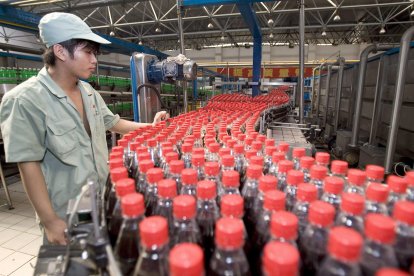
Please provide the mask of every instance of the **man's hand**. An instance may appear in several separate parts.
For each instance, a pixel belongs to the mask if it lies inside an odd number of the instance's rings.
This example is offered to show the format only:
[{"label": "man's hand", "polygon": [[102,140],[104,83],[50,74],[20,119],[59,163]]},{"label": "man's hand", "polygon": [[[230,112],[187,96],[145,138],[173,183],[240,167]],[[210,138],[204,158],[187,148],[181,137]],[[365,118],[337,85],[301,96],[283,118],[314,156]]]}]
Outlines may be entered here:
[{"label": "man's hand", "polygon": [[64,232],[67,227],[65,221],[58,217],[55,217],[55,218],[43,223],[42,222],[44,229],[48,242],[52,244],[66,245],[67,241]]},{"label": "man's hand", "polygon": [[163,120],[165,120],[169,118],[169,114],[165,111],[159,111],[161,112],[157,112],[154,118],[153,124],[152,124],[153,126],[159,122]]}]

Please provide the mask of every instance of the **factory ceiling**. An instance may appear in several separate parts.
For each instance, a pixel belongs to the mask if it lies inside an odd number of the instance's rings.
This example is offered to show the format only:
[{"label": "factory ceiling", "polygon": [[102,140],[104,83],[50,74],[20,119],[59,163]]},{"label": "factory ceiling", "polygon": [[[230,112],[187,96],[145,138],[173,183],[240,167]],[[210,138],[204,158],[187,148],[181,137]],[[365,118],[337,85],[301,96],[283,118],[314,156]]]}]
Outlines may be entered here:
[{"label": "factory ceiling", "polygon": [[[177,10],[177,0],[132,1],[128,0],[109,0],[75,1],[53,0],[44,1],[24,0],[14,1],[0,1],[15,7],[40,15],[53,11],[70,12],[79,16],[96,31],[130,41],[134,43],[146,45],[161,51],[179,49]],[[310,44],[330,44],[334,45],[368,43],[388,43],[399,42],[404,31],[414,23],[413,0],[305,0],[305,43]],[[185,47],[196,49],[221,46],[230,47],[248,47],[253,41],[251,34],[236,5],[210,5],[212,6],[187,7],[183,9],[183,23]],[[282,1],[259,2],[252,5],[257,15],[263,36],[263,42],[272,45],[286,45],[293,46],[298,43],[299,35],[299,21],[298,2],[290,0]]]}]

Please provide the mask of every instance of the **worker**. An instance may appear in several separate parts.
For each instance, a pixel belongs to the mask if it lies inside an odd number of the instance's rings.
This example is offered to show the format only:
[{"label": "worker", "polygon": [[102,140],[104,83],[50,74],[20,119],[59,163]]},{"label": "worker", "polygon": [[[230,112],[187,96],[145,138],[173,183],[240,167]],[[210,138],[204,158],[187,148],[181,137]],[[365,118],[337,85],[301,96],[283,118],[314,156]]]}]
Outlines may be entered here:
[{"label": "worker", "polygon": [[[6,162],[17,162],[23,184],[30,201],[34,208],[43,231],[44,243],[57,244],[67,244],[64,231],[67,227],[65,220],[68,202],[80,194],[81,187],[86,184],[87,179],[91,179],[103,186],[108,176],[106,130],[122,134],[138,129],[146,124],[124,120],[111,112],[98,92],[82,79],[87,79],[95,72],[100,44],[109,44],[109,41],[93,33],[85,22],[73,14],[53,12],[45,15],[39,22],[40,37],[46,47],[43,57],[45,65],[37,75],[24,82],[5,94],[0,105],[0,120],[6,158]],[[155,115],[154,124],[169,116],[164,110]]]}]

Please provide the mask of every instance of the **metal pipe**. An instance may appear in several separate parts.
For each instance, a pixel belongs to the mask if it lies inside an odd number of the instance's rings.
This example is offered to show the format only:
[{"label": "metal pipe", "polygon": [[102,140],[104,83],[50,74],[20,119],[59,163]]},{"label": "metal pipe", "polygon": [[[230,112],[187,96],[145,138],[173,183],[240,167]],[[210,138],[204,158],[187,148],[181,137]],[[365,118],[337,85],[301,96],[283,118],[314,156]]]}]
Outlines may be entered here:
[{"label": "metal pipe", "polygon": [[299,60],[300,64],[299,73],[299,98],[300,96],[299,103],[299,122],[303,124],[304,110],[304,77],[305,47],[305,15],[304,0],[300,0],[299,15]]},{"label": "metal pipe", "polygon": [[321,81],[322,71],[326,64],[324,61],[319,67],[319,84],[317,93],[317,97],[316,112],[316,118],[319,118],[319,114],[320,108],[319,110],[320,104],[320,98],[322,85],[321,87]]},{"label": "metal pipe", "polygon": [[375,138],[377,134],[377,130],[380,116],[380,111],[383,92],[386,84],[388,69],[387,71],[389,58],[387,55],[382,55],[379,62],[375,93],[374,100],[374,106],[372,114],[371,127],[370,125],[369,144],[374,145]]},{"label": "metal pipe", "polygon": [[326,82],[326,91],[325,108],[325,115],[323,119],[323,126],[326,126],[327,120],[328,109],[329,99],[330,84],[332,71],[332,65],[328,65],[328,72]]},{"label": "metal pipe", "polygon": [[339,122],[340,106],[341,99],[342,93],[343,74],[344,72],[345,59],[342,57],[341,57],[339,58],[338,59],[339,67],[337,83],[337,89],[335,101],[335,109],[334,128],[334,132],[336,133],[338,126]]},{"label": "metal pipe", "polygon": [[185,51],[184,36],[183,28],[182,15],[182,8],[183,8],[182,4],[182,0],[177,0],[177,10],[178,26],[179,30],[180,46],[180,50],[181,54],[185,55]]},{"label": "metal pipe", "polygon": [[401,39],[401,44],[400,48],[398,68],[395,88],[396,87],[393,107],[388,138],[387,148],[386,148],[385,171],[390,174],[396,146],[399,124],[399,119],[403,98],[403,94],[405,85],[406,75],[406,71],[408,60],[408,56],[410,48],[410,44],[414,34],[414,26],[412,26],[404,33]]}]

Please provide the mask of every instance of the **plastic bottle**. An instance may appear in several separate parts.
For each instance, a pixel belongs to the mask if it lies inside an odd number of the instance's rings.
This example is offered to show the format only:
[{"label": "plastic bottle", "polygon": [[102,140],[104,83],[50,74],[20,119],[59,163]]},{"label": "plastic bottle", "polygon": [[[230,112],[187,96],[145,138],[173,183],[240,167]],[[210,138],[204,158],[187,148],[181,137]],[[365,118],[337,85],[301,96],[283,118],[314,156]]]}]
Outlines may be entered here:
[{"label": "plastic bottle", "polygon": [[272,165],[270,166],[268,174],[272,175],[276,177],[278,176],[278,163],[283,160],[285,160],[286,157],[284,152],[274,152],[272,155]]},{"label": "plastic bottle", "polygon": [[170,175],[170,162],[173,161],[178,161],[178,154],[175,152],[170,152],[165,155],[165,163],[162,168],[164,172],[164,176],[167,177]]},{"label": "plastic bottle", "polygon": [[170,168],[170,172],[167,178],[170,179],[174,180],[176,183],[177,192],[178,194],[181,190],[182,186],[182,180],[181,173],[184,168],[184,161],[182,160],[172,160],[169,164]]},{"label": "plastic bottle", "polygon": [[[118,153],[110,153],[112,154],[110,155],[115,157],[110,157],[109,162],[109,170],[111,171],[116,168],[120,168],[124,167],[123,159],[122,158],[122,154]],[[107,180],[105,184],[104,193],[104,202],[107,202],[113,184],[112,181],[112,177],[111,173],[110,173],[107,178]]]},{"label": "plastic bottle", "polygon": [[123,274],[124,275],[129,275],[133,273],[139,254],[139,248],[140,238],[138,230],[138,225],[144,218],[144,199],[142,194],[136,193],[125,195],[121,200],[123,221],[121,227],[114,250],[114,255]]},{"label": "plastic bottle", "polygon": [[118,146],[123,148],[123,154],[124,166],[127,167],[128,167],[129,163],[129,148],[128,143],[129,143],[127,139],[119,139],[117,142],[117,144]]},{"label": "plastic bottle", "polygon": [[158,168],[152,168],[147,171],[146,177],[147,175],[147,185],[144,198],[145,198],[146,216],[152,216],[157,205],[158,197],[158,192],[157,183],[163,179],[163,173],[162,169]]},{"label": "plastic bottle", "polygon": [[321,198],[321,200],[330,204],[335,207],[335,213],[338,214],[340,208],[341,200],[341,193],[343,192],[344,186],[344,181],[342,178],[334,176],[330,176],[332,177],[326,177],[324,180],[324,193]]},{"label": "plastic bottle", "polygon": [[280,211],[273,214],[271,218],[270,227],[271,240],[286,243],[288,243],[296,248],[297,248],[296,240],[298,237],[298,218],[293,213],[285,211]]},{"label": "plastic bottle", "polygon": [[157,147],[157,143],[156,139],[148,139],[147,142],[148,152],[150,153],[151,159],[153,162],[155,167],[159,167],[160,165],[160,158],[159,153]]},{"label": "plastic bottle", "polygon": [[380,268],[387,267],[398,267],[398,262],[392,245],[393,245],[395,238],[395,223],[390,217],[380,214],[368,214],[365,219],[365,238],[364,247],[360,262],[362,271],[364,275],[374,275]]},{"label": "plastic bottle", "polygon": [[204,258],[202,249],[198,245],[191,243],[182,243],[177,245],[170,251],[169,258],[170,276],[204,276]]},{"label": "plastic bottle", "polygon": [[357,169],[349,169],[348,172],[348,184],[346,185],[345,192],[350,193],[355,193],[359,194],[363,196],[365,192],[364,187],[364,186],[366,182],[366,174],[364,171]]},{"label": "plastic bottle", "polygon": [[183,159],[185,168],[190,168],[192,167],[192,163],[191,158],[192,160],[192,152],[193,148],[192,144],[188,143],[183,143],[181,147],[182,154],[181,159],[182,161]]},{"label": "plastic bottle", "polygon": [[244,199],[245,221],[246,226],[248,229],[248,234],[252,234],[251,229],[252,231],[254,225],[253,221],[254,219],[253,206],[255,198],[257,198],[259,192],[258,191],[259,178],[262,176],[262,167],[258,165],[251,165],[247,168],[246,175],[246,180],[243,186],[241,193]]},{"label": "plastic bottle", "polygon": [[118,180],[127,178],[128,177],[128,173],[125,167],[117,167],[119,168],[112,169],[110,172],[112,183],[110,192],[109,192],[107,201],[105,203],[105,212],[107,224],[111,219],[112,215],[115,204],[117,199],[116,195],[115,184]]},{"label": "plastic bottle", "polygon": [[222,179],[222,189],[219,190],[219,202],[221,197],[227,194],[236,194],[240,195],[240,191],[239,189],[240,183],[240,179],[239,174],[238,172],[233,170],[234,171],[229,170],[231,171],[227,171],[223,172]]},{"label": "plastic bottle", "polygon": [[287,143],[282,141],[280,142],[279,142],[278,146],[278,150],[279,152],[283,152],[285,156],[285,159],[288,159],[288,154],[290,146],[289,143]]},{"label": "plastic bottle", "polygon": [[[257,220],[263,209],[264,196],[266,192],[272,190],[276,190],[277,186],[277,179],[275,176],[269,175],[265,175],[260,177],[259,181],[258,190],[258,194],[254,199],[251,218],[251,224],[249,224],[250,229],[247,229],[249,234],[249,235],[253,235],[256,226]],[[246,215],[245,217],[245,221],[246,227],[247,227]]]},{"label": "plastic bottle", "polygon": [[342,196],[341,209],[336,219],[336,226],[343,226],[351,228],[362,234],[364,233],[363,215],[364,211],[365,202],[364,201],[364,197],[358,194],[354,193],[343,193]]},{"label": "plastic bottle", "polygon": [[168,266],[168,255],[169,251],[168,240],[168,226],[167,221],[165,218],[158,216],[153,216],[144,219],[139,225],[139,230],[141,242],[140,253],[134,272],[134,276],[152,276],[154,275],[165,276],[169,275]]},{"label": "plastic bottle", "polygon": [[315,155],[315,161],[316,165],[323,166],[327,168],[328,168],[330,161],[330,154],[326,152],[317,152]]},{"label": "plastic bottle", "polygon": [[300,159],[300,172],[301,170],[304,174],[304,181],[305,183],[309,183],[311,179],[310,170],[311,168],[314,164],[314,158],[307,156],[305,156]]},{"label": "plastic bottle", "polygon": [[374,183],[372,182],[378,183],[382,183],[384,180],[384,175],[385,171],[384,167],[375,165],[367,165],[365,171],[367,175],[367,180],[366,187],[368,187],[370,183]]},{"label": "plastic bottle", "polygon": [[220,144],[215,142],[208,145],[208,149],[209,149],[206,160],[208,162],[219,162],[220,158],[219,154]]},{"label": "plastic bottle", "polygon": [[297,194],[297,200],[293,208],[292,212],[298,217],[299,223],[299,236],[302,235],[308,223],[308,218],[309,206],[311,202],[317,200],[317,189],[314,185],[307,183],[303,183],[298,185]]},{"label": "plastic bottle", "polygon": [[205,172],[205,180],[209,180],[215,182],[218,188],[219,187],[221,186],[220,179],[220,175],[219,177],[220,171],[220,166],[218,162],[206,162],[204,166]]},{"label": "plastic bottle", "polygon": [[288,211],[292,211],[296,202],[297,188],[298,185],[304,181],[304,176],[303,172],[296,170],[289,170],[287,174],[287,185],[284,191],[286,195],[286,210]]},{"label": "plastic bottle", "polygon": [[220,180],[222,177],[222,172],[225,171],[234,170],[235,168],[235,161],[234,156],[230,155],[225,155],[221,157],[221,163]]},{"label": "plastic bottle", "polygon": [[193,154],[192,157],[192,169],[196,170],[197,174],[197,179],[200,180],[204,180],[205,178],[205,173],[204,166],[205,162],[204,155],[200,154]]},{"label": "plastic bottle", "polygon": [[343,227],[335,227],[330,231],[327,251],[329,255],[323,262],[321,267],[317,275],[320,276],[358,276],[362,275],[358,262],[360,258],[362,245],[363,245],[363,239],[359,233],[351,229]]},{"label": "plastic bottle", "polygon": [[304,157],[306,155],[306,151],[305,148],[293,148],[292,151],[292,160],[294,164],[293,167],[295,170],[299,170],[300,166],[300,158]]},{"label": "plastic bottle", "polygon": [[375,275],[376,276],[409,276],[411,275],[401,270],[393,268],[383,268],[379,270],[378,271]]},{"label": "plastic bottle", "polygon": [[303,234],[300,238],[300,242],[302,250],[303,268],[304,275],[314,275],[319,269],[322,261],[326,255],[326,248],[328,241],[329,231],[334,222],[335,210],[332,205],[322,201],[315,201],[310,204],[309,209],[308,223]]},{"label": "plastic bottle", "polygon": [[408,186],[406,196],[406,200],[413,202],[414,202],[414,171],[409,171],[411,172],[407,172],[405,178],[408,184]]},{"label": "plastic bottle", "polygon": [[278,182],[278,190],[283,191],[285,190],[287,185],[286,181],[287,179],[287,175],[288,171],[292,170],[294,166],[294,164],[292,161],[288,160],[283,160],[278,163],[278,176],[277,174]]},{"label": "plastic bottle", "polygon": [[[262,261],[262,271],[265,276],[295,276],[299,275],[299,262],[300,258],[298,250],[293,246],[289,244],[273,241],[265,245]],[[283,254],[279,253],[283,252]]]},{"label": "plastic bottle", "polygon": [[254,151],[255,150],[258,156],[263,156],[263,143],[259,141],[253,141],[251,147]]},{"label": "plastic bottle", "polygon": [[173,203],[173,215],[174,213],[173,230],[171,240],[172,245],[187,242],[201,244],[201,233],[196,221],[196,201],[195,197],[188,195],[181,195],[174,198]]},{"label": "plastic bottle", "polygon": [[414,203],[407,201],[398,201],[394,207],[393,217],[396,223],[396,241],[394,245],[394,249],[399,263],[400,268],[406,271],[409,271],[412,261],[414,257]]},{"label": "plastic bottle", "polygon": [[181,175],[182,173],[182,184],[183,184],[181,189],[180,194],[185,195],[189,195],[196,196],[197,178],[197,171],[194,169],[183,169]]},{"label": "plastic bottle", "polygon": [[324,179],[327,175],[328,174],[328,170],[327,167],[319,165],[313,165],[311,168],[310,172],[311,174],[311,179],[309,183],[313,185],[317,188],[318,192],[318,198],[319,200],[322,196],[324,189]]},{"label": "plastic bottle", "polygon": [[388,215],[388,211],[386,203],[387,203],[387,199],[389,194],[389,187],[380,183],[371,182],[369,186],[367,187],[366,192],[366,197],[365,210],[366,214],[373,213],[377,213],[381,214]]},{"label": "plastic bottle", "polygon": [[246,275],[250,275],[247,259],[243,250],[244,239],[243,224],[240,219],[228,218],[221,218],[216,222],[215,239],[216,248],[210,262],[210,271],[209,275],[235,275],[241,276]]},{"label": "plastic bottle", "polygon": [[154,164],[153,164],[152,160],[143,160],[139,162],[139,169],[140,173],[138,179],[137,181],[136,179],[136,190],[140,193],[145,194],[147,187],[147,172],[152,168],[154,168]]},{"label": "plastic bottle", "polygon": [[169,233],[172,233],[173,227],[173,200],[177,195],[177,190],[175,181],[171,179],[164,179],[159,181],[157,185],[158,191],[158,199],[156,207],[155,207],[153,215],[157,215],[166,218],[169,226]]},{"label": "plastic bottle", "polygon": [[272,165],[272,156],[274,152],[277,152],[277,147],[273,145],[274,146],[266,146],[265,151],[264,161],[263,172],[264,174],[268,174],[269,170]]},{"label": "plastic bottle", "polygon": [[404,199],[406,191],[407,191],[408,184],[405,178],[392,175],[387,178],[387,182],[389,189],[390,187],[390,192],[388,197],[387,204],[388,212],[390,216],[393,214],[393,209],[396,202]]},{"label": "plastic bottle", "polygon": [[348,169],[348,163],[345,161],[339,160],[335,160],[331,162],[331,175],[337,177],[341,178],[344,180],[344,184],[346,181],[346,177]]}]

